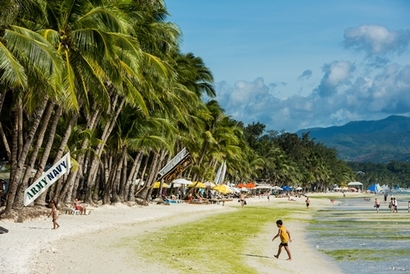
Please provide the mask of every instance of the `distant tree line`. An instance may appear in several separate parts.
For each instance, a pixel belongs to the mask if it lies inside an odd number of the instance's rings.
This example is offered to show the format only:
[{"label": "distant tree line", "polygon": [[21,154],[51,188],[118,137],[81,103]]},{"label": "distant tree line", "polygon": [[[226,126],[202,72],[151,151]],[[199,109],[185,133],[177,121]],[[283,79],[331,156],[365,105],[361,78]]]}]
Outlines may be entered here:
[{"label": "distant tree line", "polygon": [[337,150],[325,146],[321,143],[317,143],[309,137],[309,133],[304,134],[300,137],[296,134],[289,133],[281,130],[281,132],[269,130],[265,134],[265,125],[259,123],[253,123],[244,128],[244,136],[249,146],[259,158],[259,171],[255,176],[257,181],[265,182],[281,186],[286,185],[296,187],[301,187],[306,191],[325,191],[328,189],[332,189],[334,185],[347,185],[347,183],[355,179],[355,173],[348,167],[344,161],[337,159]]},{"label": "distant tree line", "polygon": [[356,172],[357,176],[357,180],[363,183],[365,189],[366,188],[375,183],[379,183],[381,185],[387,185],[391,188],[399,187],[404,188],[410,188],[410,163],[404,162],[391,161],[390,163],[386,164],[375,163],[369,162],[348,162],[347,164],[350,168]]}]

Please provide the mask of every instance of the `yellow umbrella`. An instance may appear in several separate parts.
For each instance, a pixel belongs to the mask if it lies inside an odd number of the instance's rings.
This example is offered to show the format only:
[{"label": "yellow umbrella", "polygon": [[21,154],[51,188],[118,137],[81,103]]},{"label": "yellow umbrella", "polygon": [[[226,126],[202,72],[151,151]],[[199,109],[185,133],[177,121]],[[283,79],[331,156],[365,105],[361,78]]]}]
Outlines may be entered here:
[{"label": "yellow umbrella", "polygon": [[204,183],[200,182],[193,182],[187,186],[189,187],[187,188],[206,188],[206,185]]},{"label": "yellow umbrella", "polygon": [[[153,188],[160,188],[160,182],[155,182],[153,186]],[[165,183],[163,183],[163,188],[167,188],[169,186]]]},{"label": "yellow umbrella", "polygon": [[223,184],[222,185],[218,185],[212,188],[212,189],[217,191],[223,194],[227,194],[232,192],[232,191],[227,185]]}]

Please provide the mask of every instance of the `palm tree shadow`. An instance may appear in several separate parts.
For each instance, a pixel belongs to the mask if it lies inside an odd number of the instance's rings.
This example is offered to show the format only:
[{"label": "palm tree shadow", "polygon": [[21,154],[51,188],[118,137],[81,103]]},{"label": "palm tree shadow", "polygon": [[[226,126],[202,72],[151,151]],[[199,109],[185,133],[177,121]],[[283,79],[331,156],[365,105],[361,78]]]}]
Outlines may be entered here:
[{"label": "palm tree shadow", "polygon": [[265,256],[254,254],[239,253],[239,255],[254,257],[261,258],[266,258],[270,259],[271,258],[275,258],[273,257]]}]

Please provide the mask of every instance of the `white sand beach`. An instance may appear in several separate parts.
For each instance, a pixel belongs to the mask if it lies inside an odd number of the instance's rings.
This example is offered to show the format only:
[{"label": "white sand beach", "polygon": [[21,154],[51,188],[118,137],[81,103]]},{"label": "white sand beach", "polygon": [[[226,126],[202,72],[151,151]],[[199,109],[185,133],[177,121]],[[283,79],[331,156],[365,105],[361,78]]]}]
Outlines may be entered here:
[{"label": "white sand beach", "polygon": [[[228,211],[241,210],[236,202],[229,202],[224,205],[210,205],[174,204],[168,206],[152,204],[146,207],[138,206],[129,207],[125,205],[105,206],[94,209],[90,215],[60,215],[58,221],[61,227],[53,231],[51,218],[42,218],[21,223],[16,223],[8,221],[0,221],[0,226],[9,229],[8,233],[0,235],[0,273],[100,273],[182,273],[173,271],[160,264],[153,265],[134,253],[114,247],[118,240],[128,236],[149,237],[160,228],[191,222],[210,215]],[[278,260],[272,256],[276,254],[279,241],[274,242],[270,241],[277,231],[274,219],[261,235],[248,244],[251,249],[257,247],[266,259],[261,262],[260,258],[249,256],[245,258],[247,263],[262,273],[341,273],[336,265],[326,258],[310,245],[305,233],[306,222],[285,222],[285,226],[290,230],[293,240],[290,246],[292,252],[293,260],[287,261],[285,252]],[[317,199],[311,199],[311,205],[310,209],[305,209],[304,199],[300,198],[295,201],[288,201],[284,198],[271,198],[270,202],[279,207],[297,207],[303,210],[297,218],[310,218],[312,212],[328,205],[328,201]],[[250,198],[247,203],[268,202],[267,199]]]}]

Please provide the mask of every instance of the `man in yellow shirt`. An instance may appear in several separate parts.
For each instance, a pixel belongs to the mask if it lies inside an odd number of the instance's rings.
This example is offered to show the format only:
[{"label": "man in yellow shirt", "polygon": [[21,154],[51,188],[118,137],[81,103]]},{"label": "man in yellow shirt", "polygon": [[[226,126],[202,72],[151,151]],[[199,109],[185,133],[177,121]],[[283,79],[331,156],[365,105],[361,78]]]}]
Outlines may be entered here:
[{"label": "man in yellow shirt", "polygon": [[288,259],[286,260],[291,260],[291,253],[289,248],[288,243],[292,242],[291,236],[289,231],[283,226],[283,222],[281,220],[277,220],[276,223],[276,224],[278,228],[278,231],[277,235],[271,240],[273,241],[278,237],[280,237],[281,242],[279,245],[278,251],[277,255],[274,255],[275,258],[279,258],[279,256],[281,253],[282,247],[284,247],[288,255]]}]

